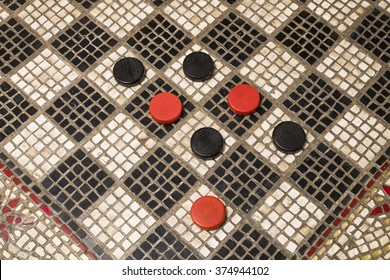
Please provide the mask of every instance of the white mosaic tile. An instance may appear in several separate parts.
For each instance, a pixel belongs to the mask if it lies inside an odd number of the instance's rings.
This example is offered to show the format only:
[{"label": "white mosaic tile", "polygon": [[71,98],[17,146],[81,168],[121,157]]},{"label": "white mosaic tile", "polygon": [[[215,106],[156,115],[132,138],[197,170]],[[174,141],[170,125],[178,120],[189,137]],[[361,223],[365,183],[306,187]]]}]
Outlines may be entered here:
[{"label": "white mosaic tile", "polygon": [[105,0],[101,2],[90,12],[92,16],[102,23],[114,33],[121,38],[125,36],[144,19],[155,9],[148,5],[145,1],[139,0]]},{"label": "white mosaic tile", "polygon": [[226,153],[231,146],[237,141],[232,137],[213,120],[202,111],[197,111],[191,119],[190,119],[175,132],[166,142],[169,147],[186,162],[190,164],[196,171],[203,175],[212,167],[213,167],[221,156],[219,156],[213,160],[205,160],[199,159],[195,156],[191,150],[191,138],[194,132],[199,129],[203,127],[211,127],[215,129],[220,132],[225,142],[224,147],[222,153]]},{"label": "white mosaic tile", "polygon": [[130,196],[128,195],[123,187],[120,186],[115,189],[113,193],[109,195],[95,207],[93,211],[84,219],[82,223],[87,228],[91,235],[97,238],[118,259],[122,258],[128,249],[141,238],[156,221],[143,207]]},{"label": "white mosaic tile", "polygon": [[9,14],[4,8],[0,7],[0,23],[2,23],[9,15]]},{"label": "white mosaic tile", "polygon": [[260,26],[264,30],[269,34],[270,34],[278,28],[285,22],[287,21],[294,11],[298,9],[298,5],[290,0],[244,0],[241,4],[237,6],[237,10],[245,16]]},{"label": "white mosaic tile", "polygon": [[39,105],[43,106],[46,102],[55,98],[57,93],[74,81],[79,75],[64,61],[48,49],[44,49],[41,53],[12,76],[11,79],[18,87]]},{"label": "white mosaic tile", "polygon": [[38,32],[45,40],[49,40],[53,36],[63,29],[68,25],[76,18],[81,14],[69,1],[65,0],[47,0],[45,1],[37,0],[34,1],[18,14],[23,20],[29,24],[31,28]]},{"label": "white mosaic tile", "polygon": [[390,142],[390,129],[386,128],[379,120],[374,117],[370,116],[368,112],[362,109],[355,104],[324,137],[338,149],[348,156],[360,166],[364,168],[371,162],[381,150],[384,147]]},{"label": "white mosaic tile", "polygon": [[187,0],[183,1],[175,0],[165,7],[164,12],[181,25],[187,30],[191,32],[195,37],[217,18],[223,14],[228,8],[218,0]]},{"label": "white mosaic tile", "polygon": [[16,159],[18,163],[31,173],[36,179],[41,179],[49,170],[63,159],[75,145],[68,137],[64,134],[50,121],[43,115],[39,115],[35,120],[31,122],[8,142],[4,146],[5,150],[9,153]]},{"label": "white mosaic tile", "polygon": [[365,12],[370,5],[370,3],[364,0],[314,0],[308,3],[308,8],[314,11],[318,15],[332,25],[336,27],[341,31],[345,31],[350,26]]},{"label": "white mosaic tile", "polygon": [[115,118],[106,125],[100,129],[98,133],[93,136],[83,147],[88,151],[97,159],[109,170],[119,178],[120,178],[149,151],[149,150],[157,143],[138,127],[130,118],[120,112]]},{"label": "white mosaic tile", "polygon": [[288,183],[287,182],[283,182],[278,189],[271,194],[252,215],[252,219],[257,223],[269,234],[276,239],[288,250],[292,253],[295,253],[301,243],[315,228],[324,215],[322,211],[304,195],[297,190]]},{"label": "white mosaic tile", "polygon": [[115,64],[119,59],[127,57],[134,57],[133,51],[124,46],[119,46],[105,59],[101,62],[88,74],[88,78],[99,86],[106,95],[117,102],[117,103],[122,104],[129,101],[136,91],[139,90],[144,83],[151,80],[156,73],[151,69],[146,69],[146,73],[144,78],[141,84],[130,88],[124,87],[118,84],[115,79],[113,75],[113,68]]},{"label": "white mosaic tile", "polygon": [[[231,71],[227,66],[225,66],[217,59],[206,50],[196,44],[181,57],[175,62],[165,71],[165,75],[171,79],[174,83],[182,88],[186,94],[192,97],[196,101],[200,101],[206,96],[210,93],[217,88],[222,81]],[[209,54],[212,58],[214,62],[214,72],[212,76],[209,80],[202,82],[196,82],[192,81],[185,76],[183,69],[183,65],[185,57],[191,53],[196,51],[200,51]]]},{"label": "white mosaic tile", "polygon": [[272,138],[273,128],[279,123],[285,121],[291,121],[291,118],[278,108],[275,108],[272,112],[263,123],[261,123],[255,131],[247,138],[246,142],[265,158],[269,161],[276,165],[281,171],[286,171],[292,164],[301,155],[303,150],[306,149],[314,139],[313,135],[309,133],[305,130],[306,134],[306,142],[302,151],[293,154],[286,154],[278,150],[274,144]]},{"label": "white mosaic tile", "polygon": [[358,49],[358,47],[346,40],[342,40],[329,54],[328,57],[323,60],[321,64],[318,65],[317,70],[331,79],[333,83],[337,85],[353,97],[367,84],[367,82],[377,74],[381,67],[380,63],[376,62],[369,56]]},{"label": "white mosaic tile", "polygon": [[167,221],[167,222],[181,237],[184,240],[193,247],[204,257],[209,256],[212,251],[222,243],[233,230],[235,230],[236,226],[243,218],[230,207],[226,207],[227,219],[221,227],[212,231],[203,230],[194,224],[190,215],[190,210],[194,202],[199,198],[203,196],[213,196],[217,197],[207,186],[203,185],[188,199],[181,206]]},{"label": "white mosaic tile", "polygon": [[378,3],[379,7],[383,8],[385,10],[390,13],[390,1],[388,0],[384,0]]},{"label": "white mosaic tile", "polygon": [[268,42],[260,51],[260,53],[254,56],[240,71],[241,74],[246,76],[264,90],[276,99],[283,95],[300,76],[306,69],[304,65],[294,58],[286,51],[280,47],[276,46],[273,42]]}]

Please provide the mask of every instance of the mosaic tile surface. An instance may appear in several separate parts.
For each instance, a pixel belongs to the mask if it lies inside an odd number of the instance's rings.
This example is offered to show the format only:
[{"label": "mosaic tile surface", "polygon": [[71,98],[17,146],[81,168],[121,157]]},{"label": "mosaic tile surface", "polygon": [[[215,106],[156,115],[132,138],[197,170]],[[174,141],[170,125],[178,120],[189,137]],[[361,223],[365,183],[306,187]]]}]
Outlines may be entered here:
[{"label": "mosaic tile surface", "polygon": [[[64,0],[58,1],[9,0],[0,2],[0,210],[0,259],[344,259],[390,259],[390,91],[389,46],[390,2],[386,0],[214,0],[206,1],[146,0]],[[227,208],[227,219],[220,229],[204,232],[193,224],[189,212],[194,201],[204,195],[217,196]],[[172,125],[158,125],[150,116],[148,109],[150,98],[162,91],[173,91],[184,104],[183,117]],[[210,126],[220,131],[225,141],[223,153],[214,160],[205,161],[194,157],[190,147],[190,138],[195,129]],[[285,154],[277,150],[272,141],[273,128],[280,122],[288,120],[300,123],[307,135],[304,149],[296,154]],[[227,96],[231,88],[240,83],[252,84],[261,94],[261,105],[253,115],[244,117],[233,114],[227,105]],[[111,71],[116,60],[133,55],[145,65],[146,75],[139,85],[129,88],[118,86]],[[187,80],[182,68],[184,57],[194,51],[204,51],[214,59],[215,72],[205,83]]]}]

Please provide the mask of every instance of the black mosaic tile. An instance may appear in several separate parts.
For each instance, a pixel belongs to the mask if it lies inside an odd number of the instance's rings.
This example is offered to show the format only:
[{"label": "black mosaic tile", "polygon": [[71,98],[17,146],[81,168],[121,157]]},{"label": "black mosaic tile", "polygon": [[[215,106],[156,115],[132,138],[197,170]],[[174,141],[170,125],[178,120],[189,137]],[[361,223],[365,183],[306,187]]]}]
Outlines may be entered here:
[{"label": "black mosaic tile", "polygon": [[272,102],[264,96],[264,94],[261,95],[261,102],[260,106],[255,113],[248,116],[240,116],[231,111],[228,105],[227,101],[227,97],[231,89],[238,84],[247,83],[237,76],[234,76],[231,80],[226,83],[210,100],[205,103],[204,107],[209,111],[222,122],[222,123],[239,136],[241,136],[247,131],[256,123],[260,120],[263,115],[272,107]]},{"label": "black mosaic tile", "polygon": [[272,187],[279,180],[279,175],[274,172],[244,146],[240,145],[228,158],[224,160],[211,176],[207,179],[209,183],[216,187],[228,200],[232,202],[243,211],[247,213]]},{"label": "black mosaic tile", "polygon": [[56,201],[67,209],[73,216],[77,218],[97,200],[114,184],[114,180],[88,157],[82,150],[78,150],[61,164],[46,178],[42,181],[42,185],[52,196],[56,198]]},{"label": "black mosaic tile", "polygon": [[160,217],[162,216],[178,202],[190,189],[198,180],[187,169],[174,159],[175,158],[159,147],[154,153],[138,166],[125,181],[125,185],[149,207],[154,213]]},{"label": "black mosaic tile", "polygon": [[360,174],[360,172],[343,159],[335,152],[324,144],[320,143],[316,149],[311,152],[298,168],[294,171],[290,177],[296,182],[298,186],[305,190],[308,194],[329,209],[333,207],[335,204],[339,204],[345,194],[357,194],[362,187],[362,186],[357,180]]},{"label": "black mosaic tile", "polygon": [[316,74],[312,74],[296,88],[283,103],[287,108],[293,112],[302,120],[317,132],[321,133],[334,122],[334,121],[352,101],[347,97],[340,93],[337,89],[333,89],[330,85],[316,75]]},{"label": "black mosaic tile", "polygon": [[193,260],[197,259],[195,255],[175,236],[162,225],[160,225],[147,237],[145,241],[140,244],[136,250],[126,259],[131,260],[186,260],[188,259]]},{"label": "black mosaic tile", "polygon": [[81,71],[85,71],[99,58],[117,44],[116,40],[110,37],[102,28],[97,25],[86,16],[85,16],[72,26],[61,34],[57,38],[52,44],[60,53]]},{"label": "black mosaic tile", "polygon": [[[168,133],[174,129],[180,121],[184,119],[195,107],[185,96],[181,94],[169,84],[160,78],[159,78],[148,86],[141,92],[137,94],[135,98],[134,97],[126,108],[126,109],[139,123],[143,127],[147,128],[150,132],[154,134],[161,139]],[[183,105],[183,112],[181,117],[178,121],[173,124],[167,125],[163,125],[159,124],[152,119],[150,115],[149,108],[149,104],[152,97],[157,94],[163,92],[169,92],[173,93],[177,95],[181,101]]]},{"label": "black mosaic tile", "polygon": [[159,14],[155,18],[148,22],[145,26],[141,27],[139,31],[128,40],[127,43],[140,53],[147,60],[158,69],[162,69],[186,47],[192,40],[181,30],[168,19]]},{"label": "black mosaic tile", "polygon": [[33,115],[38,111],[23,95],[18,92],[7,83],[3,82],[0,86],[0,141],[1,141],[20,127],[24,123]]},{"label": "black mosaic tile", "polygon": [[[32,180],[17,166],[16,166],[14,162],[7,157],[4,153],[0,153],[0,162],[4,164],[11,170],[13,174],[23,181],[26,185],[30,185],[32,184]],[[35,191],[36,190],[36,186],[34,184],[32,187],[31,185],[31,190]]]},{"label": "black mosaic tile", "polygon": [[310,64],[316,63],[332,45],[336,42],[339,37],[339,35],[329,27],[310,13],[306,11],[301,11],[291,22],[286,25],[280,33],[276,35],[276,39],[304,59]]},{"label": "black mosaic tile", "polygon": [[379,157],[375,163],[375,165],[370,169],[370,173],[374,176],[383,165],[384,163],[390,159],[390,145],[385,152]]},{"label": "black mosaic tile", "polygon": [[98,92],[88,84],[85,80],[81,80],[77,85],[73,87],[54,102],[52,106],[45,111],[54,118],[53,119],[73,137],[76,141],[80,141],[111,114],[115,111],[115,107],[111,104]]},{"label": "black mosaic tile", "polygon": [[9,72],[36,52],[43,44],[21,24],[14,18],[12,18],[0,26],[0,71],[5,74]]},{"label": "black mosaic tile", "polygon": [[202,39],[202,42],[208,45],[212,49],[219,54],[219,56],[229,63],[234,67],[238,67],[243,62],[254,53],[257,48],[267,40],[258,30],[253,27],[253,24],[249,23],[234,13],[229,13],[229,15],[216,24],[214,28]]},{"label": "black mosaic tile", "polygon": [[16,10],[21,6],[25,4],[27,0],[1,0],[1,2],[2,2],[4,6],[8,7],[10,10],[14,11]]},{"label": "black mosaic tile", "polygon": [[390,61],[390,17],[387,13],[383,12],[378,9],[374,9],[361,23],[351,35],[351,38],[366,49],[386,63]]},{"label": "black mosaic tile", "polygon": [[384,75],[379,78],[367,91],[361,98],[360,101],[363,104],[369,109],[375,113],[384,120],[388,123],[390,123],[390,71],[386,71]]},{"label": "black mosaic tile", "polygon": [[171,2],[173,0],[150,0],[154,5],[159,6],[163,4]]},{"label": "black mosaic tile", "polygon": [[76,2],[83,6],[85,9],[89,9],[93,4],[99,1],[100,0],[76,0]]},{"label": "black mosaic tile", "polygon": [[212,258],[212,259],[217,260],[227,259],[230,260],[267,260],[271,259],[280,260],[284,260],[288,258],[265,237],[260,233],[254,229],[249,224],[245,224],[236,230],[230,238],[229,238]]}]

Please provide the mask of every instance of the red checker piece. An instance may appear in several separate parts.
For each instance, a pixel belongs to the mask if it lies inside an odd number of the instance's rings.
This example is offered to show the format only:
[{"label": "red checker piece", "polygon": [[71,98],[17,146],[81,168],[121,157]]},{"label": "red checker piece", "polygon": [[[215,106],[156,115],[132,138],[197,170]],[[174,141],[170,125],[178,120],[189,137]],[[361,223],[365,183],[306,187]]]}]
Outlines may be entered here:
[{"label": "red checker piece", "polygon": [[194,223],[202,229],[207,230],[213,230],[218,228],[224,223],[226,216],[226,211],[225,206],[222,201],[215,197],[211,196],[203,196],[195,201],[192,206],[190,211],[191,217]]},{"label": "red checker piece", "polygon": [[241,84],[234,87],[230,92],[228,96],[228,104],[232,111],[238,115],[246,116],[251,114],[256,111],[260,104],[260,95],[255,88],[249,85],[245,84]]},{"label": "red checker piece", "polygon": [[161,124],[171,124],[177,121],[180,117],[182,113],[183,107],[181,102],[179,98],[175,95],[171,93],[167,92],[163,92],[158,94],[154,96],[150,102],[149,108],[152,118],[157,122]]}]

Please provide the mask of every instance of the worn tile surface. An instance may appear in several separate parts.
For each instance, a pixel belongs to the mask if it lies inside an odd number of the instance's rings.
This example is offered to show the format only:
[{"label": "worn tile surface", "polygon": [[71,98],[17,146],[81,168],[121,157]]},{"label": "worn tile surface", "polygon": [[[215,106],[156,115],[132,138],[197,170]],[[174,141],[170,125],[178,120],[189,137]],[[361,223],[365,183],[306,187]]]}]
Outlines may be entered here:
[{"label": "worn tile surface", "polygon": [[[390,46],[390,0],[186,0],[62,0],[58,1],[0,0],[0,212],[0,259],[390,259]],[[219,197],[227,207],[227,219],[220,229],[204,232],[193,224],[190,215],[191,204],[205,194]],[[190,139],[195,130],[208,125],[220,131],[225,141],[223,153],[214,160],[206,161],[195,158],[190,147]],[[179,96],[184,106],[182,118],[171,125],[158,125],[149,115],[149,100],[161,91],[169,91]],[[290,120],[299,123],[307,134],[303,151],[288,155],[278,151],[272,141],[273,128],[280,122]],[[253,115],[244,117],[233,114],[227,105],[227,96],[231,88],[240,83],[252,84],[261,94],[261,105]],[[130,55],[142,61],[146,69],[145,78],[136,87],[126,88],[116,84],[112,71],[115,61]],[[182,68],[185,56],[194,51],[206,52],[214,59],[215,72],[205,83],[187,80]]]}]

